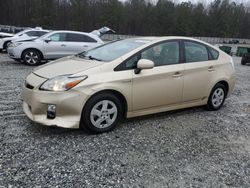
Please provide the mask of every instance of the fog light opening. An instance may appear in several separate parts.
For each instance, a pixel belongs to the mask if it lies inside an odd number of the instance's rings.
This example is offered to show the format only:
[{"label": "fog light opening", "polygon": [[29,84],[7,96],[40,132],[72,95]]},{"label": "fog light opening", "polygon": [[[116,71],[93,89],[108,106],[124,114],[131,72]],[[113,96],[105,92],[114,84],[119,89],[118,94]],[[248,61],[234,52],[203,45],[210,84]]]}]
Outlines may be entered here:
[{"label": "fog light opening", "polygon": [[47,118],[50,119],[55,119],[56,115],[56,105],[52,104],[48,104],[47,113]]}]

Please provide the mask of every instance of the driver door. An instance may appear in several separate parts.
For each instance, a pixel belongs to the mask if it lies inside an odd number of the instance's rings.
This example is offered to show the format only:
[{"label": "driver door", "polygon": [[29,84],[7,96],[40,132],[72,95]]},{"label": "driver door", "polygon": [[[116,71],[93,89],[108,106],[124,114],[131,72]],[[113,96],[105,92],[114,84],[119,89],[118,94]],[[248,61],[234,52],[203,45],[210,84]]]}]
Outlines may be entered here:
[{"label": "driver door", "polygon": [[135,111],[157,107],[180,104],[182,100],[183,84],[183,77],[184,65],[180,63],[180,49],[179,41],[167,41],[162,43],[159,43],[141,52],[138,57],[142,59],[148,59],[154,62],[155,66],[153,69],[142,70],[139,74],[133,74],[132,94],[133,102],[133,111]]}]

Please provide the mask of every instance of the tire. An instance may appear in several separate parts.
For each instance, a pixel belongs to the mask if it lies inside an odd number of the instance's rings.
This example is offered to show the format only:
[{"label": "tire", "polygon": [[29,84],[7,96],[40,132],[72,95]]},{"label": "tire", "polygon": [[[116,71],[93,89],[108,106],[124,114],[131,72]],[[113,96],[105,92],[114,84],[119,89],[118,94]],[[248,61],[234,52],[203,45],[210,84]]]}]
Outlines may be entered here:
[{"label": "tire", "polygon": [[8,44],[12,41],[8,41],[4,43],[3,46],[3,50],[6,51],[7,51]]},{"label": "tire", "polygon": [[114,129],[120,120],[122,116],[122,106],[121,102],[116,96],[111,93],[102,93],[97,95],[96,95],[89,99],[86,104],[82,112],[81,120],[80,124],[80,128],[82,128],[93,133],[102,133],[110,131]]},{"label": "tire", "polygon": [[33,49],[29,49],[25,51],[24,52],[22,55],[22,59],[25,64],[31,66],[37,66],[41,64],[42,55],[41,54],[39,51]]},{"label": "tire", "polygon": [[208,110],[213,111],[219,110],[223,105],[227,95],[227,91],[226,87],[222,84],[219,83],[215,85],[210,94],[207,104],[207,106],[206,106]]},{"label": "tire", "polygon": [[245,61],[241,61],[242,66],[243,65],[246,65],[246,62]]}]

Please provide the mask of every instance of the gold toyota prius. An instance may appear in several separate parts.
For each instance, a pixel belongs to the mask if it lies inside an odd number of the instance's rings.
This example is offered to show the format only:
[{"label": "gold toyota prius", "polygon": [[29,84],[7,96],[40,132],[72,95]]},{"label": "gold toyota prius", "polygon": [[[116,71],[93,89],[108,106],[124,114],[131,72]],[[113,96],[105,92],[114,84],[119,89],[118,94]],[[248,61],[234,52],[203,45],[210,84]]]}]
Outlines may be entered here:
[{"label": "gold toyota prius", "polygon": [[183,37],[146,37],[142,38],[136,38],[114,41],[76,55],[60,59],[39,67],[27,76],[23,93],[23,108],[27,116],[34,121],[48,126],[53,125],[66,128],[84,128],[92,132],[100,133],[112,130],[118,123],[122,117],[128,118],[166,111],[204,105],[210,110],[216,110],[220,109],[224,102],[226,97],[230,95],[235,85],[235,73],[233,61],[230,56],[209,44],[195,39]]}]

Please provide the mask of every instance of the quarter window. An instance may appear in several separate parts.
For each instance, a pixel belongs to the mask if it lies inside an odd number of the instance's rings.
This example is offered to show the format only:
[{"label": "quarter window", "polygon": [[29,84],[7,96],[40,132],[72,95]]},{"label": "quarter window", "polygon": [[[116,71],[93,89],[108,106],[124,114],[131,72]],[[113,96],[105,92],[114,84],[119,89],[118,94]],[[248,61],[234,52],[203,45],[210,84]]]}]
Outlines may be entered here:
[{"label": "quarter window", "polygon": [[208,52],[206,46],[195,42],[184,42],[185,48],[185,52],[186,62],[191,62],[208,61],[209,59]]},{"label": "quarter window", "polygon": [[209,50],[212,55],[211,59],[214,60],[218,59],[219,55],[219,52],[216,50],[210,47],[208,47]]}]

